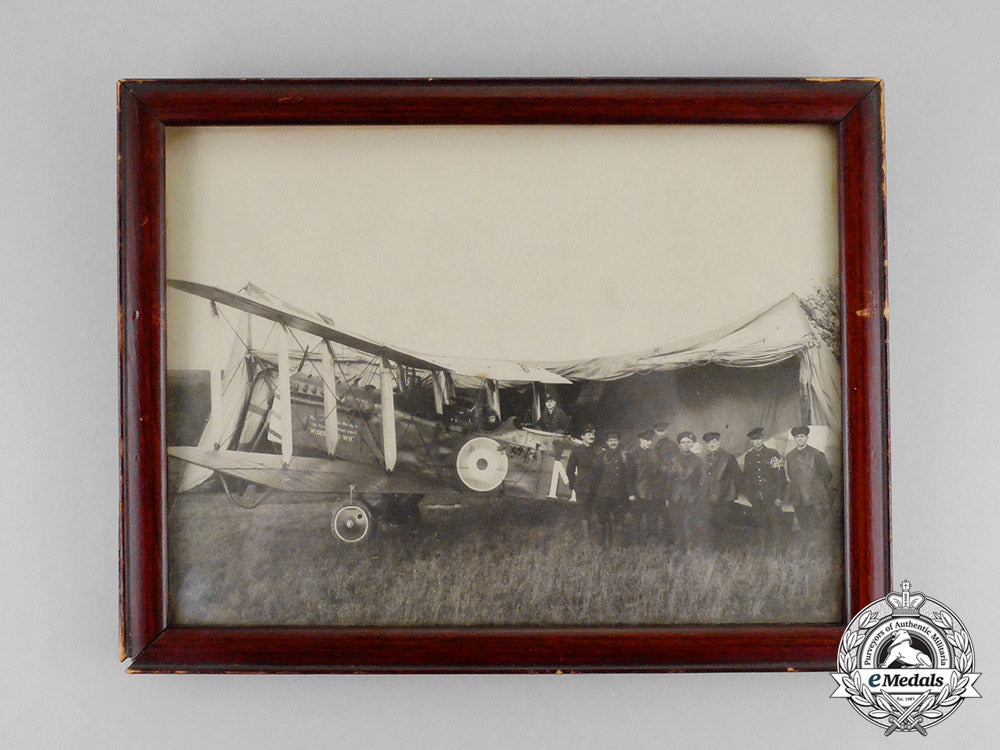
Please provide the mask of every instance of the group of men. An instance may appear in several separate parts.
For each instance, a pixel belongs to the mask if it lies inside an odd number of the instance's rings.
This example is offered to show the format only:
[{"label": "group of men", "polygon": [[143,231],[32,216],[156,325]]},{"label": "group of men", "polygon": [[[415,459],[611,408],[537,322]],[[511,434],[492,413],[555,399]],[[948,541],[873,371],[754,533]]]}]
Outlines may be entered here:
[{"label": "group of men", "polygon": [[628,453],[622,449],[620,433],[611,430],[604,435],[604,447],[597,448],[595,428],[588,426],[581,431],[582,444],[573,447],[566,467],[570,486],[574,490],[592,537],[604,547],[625,531],[625,518],[632,517],[632,534],[641,541],[660,534],[685,548],[711,544],[720,547],[738,540],[732,534],[742,518],[752,530],[746,536],[764,544],[777,543],[790,536],[796,519],[803,534],[826,532],[834,512],[832,471],[823,452],[808,444],[809,426],[800,426],[790,429],[796,446],[784,456],[764,445],[764,428],[755,428],[746,435],[750,443],[741,468],[735,456],[721,448],[720,432],[703,433],[704,451],[696,452],[697,436],[688,430],[670,438],[667,423],[663,422],[638,435],[638,446]]}]

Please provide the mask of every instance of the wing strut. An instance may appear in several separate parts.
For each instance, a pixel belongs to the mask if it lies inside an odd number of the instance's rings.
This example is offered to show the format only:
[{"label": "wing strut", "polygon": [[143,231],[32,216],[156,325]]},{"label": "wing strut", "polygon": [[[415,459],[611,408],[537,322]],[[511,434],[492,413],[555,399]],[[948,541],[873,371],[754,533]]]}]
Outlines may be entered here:
[{"label": "wing strut", "polygon": [[280,434],[282,453],[282,464],[287,467],[292,457],[292,424],[289,350],[288,341],[290,335],[287,327],[282,324],[278,337],[278,362],[279,368],[277,388],[278,388],[277,397],[280,401]]},{"label": "wing strut", "polygon": [[437,370],[432,372],[431,377],[435,406],[435,410],[438,415],[443,415],[444,411],[444,404],[451,404],[451,395],[449,392],[447,373],[446,371]]},{"label": "wing strut", "polygon": [[324,405],[324,421],[326,450],[329,455],[334,456],[339,439],[338,407],[335,389],[336,385],[336,380],[334,364],[335,359],[330,341],[324,341],[321,348],[322,362],[321,379],[323,383]]},{"label": "wing strut", "polygon": [[220,368],[219,358],[226,349],[223,344],[224,338],[224,322],[216,302],[210,300],[210,307],[213,325],[212,331],[214,335],[214,355],[210,373],[210,412],[209,423],[206,430],[218,449],[221,438],[219,426],[222,419],[222,369],[225,365]]},{"label": "wing strut", "polygon": [[382,437],[384,457],[386,470],[390,472],[395,468],[397,457],[396,432],[392,370],[392,363],[383,356],[381,360],[380,375],[382,419]]},{"label": "wing strut", "polygon": [[500,397],[498,384],[495,380],[489,379],[484,380],[488,406],[494,411],[498,418],[502,418],[500,408]]}]

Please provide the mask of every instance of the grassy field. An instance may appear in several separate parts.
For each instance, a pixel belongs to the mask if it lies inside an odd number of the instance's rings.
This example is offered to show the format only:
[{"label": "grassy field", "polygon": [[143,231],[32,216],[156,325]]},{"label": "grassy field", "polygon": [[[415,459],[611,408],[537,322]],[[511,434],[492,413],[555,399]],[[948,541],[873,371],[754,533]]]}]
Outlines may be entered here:
[{"label": "grassy field", "polygon": [[834,622],[842,619],[843,569],[840,547],[794,543],[765,552],[758,546],[740,545],[720,553],[707,549],[683,553],[661,541],[619,544],[606,550],[588,541],[575,506],[543,501],[464,500],[461,508],[443,508],[428,497],[422,503],[424,520],[416,531],[393,530],[379,534],[363,547],[338,544],[329,530],[330,505],[296,503],[288,496],[251,510],[235,507],[221,494],[207,493],[173,498],[168,518],[170,619],[176,624],[297,625],[522,625]]}]

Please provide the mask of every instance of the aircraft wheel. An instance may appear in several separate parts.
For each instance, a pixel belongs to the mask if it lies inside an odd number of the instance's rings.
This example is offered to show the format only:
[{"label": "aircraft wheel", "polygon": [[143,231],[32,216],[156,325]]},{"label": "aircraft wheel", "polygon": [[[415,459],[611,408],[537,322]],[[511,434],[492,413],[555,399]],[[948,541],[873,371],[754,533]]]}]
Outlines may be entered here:
[{"label": "aircraft wheel", "polygon": [[363,501],[351,500],[334,506],[331,519],[331,530],[337,539],[346,544],[357,544],[369,541],[376,529],[375,517],[370,506]]}]

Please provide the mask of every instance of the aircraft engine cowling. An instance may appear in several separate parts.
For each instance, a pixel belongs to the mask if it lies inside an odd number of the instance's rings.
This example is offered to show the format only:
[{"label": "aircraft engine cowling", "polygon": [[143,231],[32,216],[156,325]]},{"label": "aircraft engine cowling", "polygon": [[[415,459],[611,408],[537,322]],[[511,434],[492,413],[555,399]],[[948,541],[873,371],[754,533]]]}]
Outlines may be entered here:
[{"label": "aircraft engine cowling", "polygon": [[498,441],[487,437],[476,437],[467,441],[459,451],[456,462],[457,471],[462,482],[470,489],[481,492],[491,491],[499,487],[507,476],[509,462],[506,452]]}]

